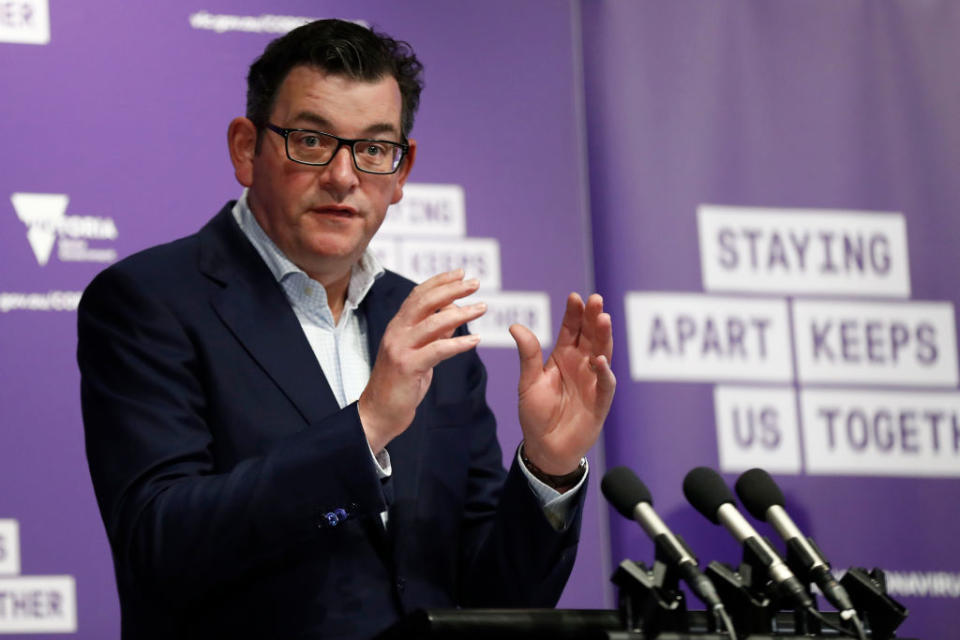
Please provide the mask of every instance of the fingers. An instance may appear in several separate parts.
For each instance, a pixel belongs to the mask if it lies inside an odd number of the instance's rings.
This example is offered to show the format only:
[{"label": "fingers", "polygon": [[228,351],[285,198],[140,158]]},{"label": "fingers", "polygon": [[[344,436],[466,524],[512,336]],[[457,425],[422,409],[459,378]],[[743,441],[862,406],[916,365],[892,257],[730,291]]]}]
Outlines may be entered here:
[{"label": "fingers", "polygon": [[587,301],[584,314],[584,319],[581,334],[582,347],[591,355],[596,356],[603,355],[609,364],[612,357],[613,342],[612,337],[612,322],[609,314],[603,312],[603,298],[597,294],[592,294]]},{"label": "fingers", "polygon": [[483,315],[487,309],[486,303],[479,302],[467,306],[461,307],[450,305],[442,310],[432,314],[414,325],[408,328],[411,346],[416,348],[442,338],[450,338],[458,327]]},{"label": "fingers", "polygon": [[566,308],[556,345],[559,348],[567,346],[577,347],[588,356],[604,355],[608,363],[612,357],[612,324],[610,315],[603,311],[603,298],[597,294],[590,295],[585,304],[577,293],[571,293],[567,300]]},{"label": "fingers", "polygon": [[591,358],[591,367],[596,373],[596,399],[595,410],[596,414],[605,418],[612,403],[616,387],[616,378],[611,369],[609,361],[605,356],[601,355]]},{"label": "fingers", "polygon": [[583,319],[584,304],[578,293],[572,293],[567,297],[566,306],[556,344],[557,347],[569,345],[576,346],[578,342]]},{"label": "fingers", "polygon": [[394,360],[402,364],[403,368],[421,371],[432,367],[445,359],[474,347],[480,341],[478,336],[452,336],[457,328],[483,315],[487,308],[485,303],[479,302],[461,307],[453,302],[476,291],[478,284],[476,280],[464,280],[462,268],[434,276],[413,289],[388,327],[383,344],[393,352]]},{"label": "fingers", "polygon": [[520,377],[518,385],[520,393],[534,384],[543,371],[543,360],[541,347],[538,340],[531,330],[521,324],[513,324],[508,328],[517,345],[520,362]]},{"label": "fingers", "polygon": [[464,273],[461,268],[453,271],[437,274],[414,288],[402,305],[396,317],[407,323],[416,323],[436,312],[447,308],[457,300],[473,294],[479,288],[479,281],[475,279],[464,280]]},{"label": "fingers", "polygon": [[424,368],[431,368],[449,358],[474,348],[480,341],[480,336],[473,334],[469,334],[445,339],[435,340],[418,350],[417,354],[421,361],[420,366]]}]

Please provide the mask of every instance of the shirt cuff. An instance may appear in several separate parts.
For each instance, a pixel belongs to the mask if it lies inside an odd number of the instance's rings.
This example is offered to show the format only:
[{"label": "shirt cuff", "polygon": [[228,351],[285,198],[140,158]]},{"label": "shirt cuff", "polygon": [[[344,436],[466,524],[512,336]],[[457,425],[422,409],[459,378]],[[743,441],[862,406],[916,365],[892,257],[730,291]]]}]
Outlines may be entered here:
[{"label": "shirt cuff", "polygon": [[556,531],[563,531],[572,523],[574,513],[572,506],[578,493],[584,485],[589,471],[588,462],[584,458],[584,474],[576,485],[569,490],[562,494],[538,479],[527,469],[520,456],[520,451],[518,447],[517,456],[517,461],[523,473],[527,478],[529,486],[537,498],[547,520]]},{"label": "shirt cuff", "polygon": [[382,449],[379,454],[374,454],[368,443],[368,447],[370,451],[379,480],[392,476],[392,467],[389,453],[386,448]]}]

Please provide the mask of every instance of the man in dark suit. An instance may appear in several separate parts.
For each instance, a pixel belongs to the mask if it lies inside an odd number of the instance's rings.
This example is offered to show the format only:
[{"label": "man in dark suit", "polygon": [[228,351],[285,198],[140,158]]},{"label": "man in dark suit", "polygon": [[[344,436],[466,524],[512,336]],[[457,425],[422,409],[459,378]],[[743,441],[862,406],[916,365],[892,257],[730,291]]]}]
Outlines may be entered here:
[{"label": "man in dark suit", "polygon": [[319,20],[273,42],[249,70],[247,117],[231,121],[227,136],[236,178],[246,189],[195,235],[136,254],[101,273],[88,288],[80,305],[78,358],[82,375],[82,401],[90,471],[114,556],[125,638],[369,637],[417,606],[553,606],[563,587],[575,555],[587,451],[597,439],[613,395],[611,323],[599,297],[570,296],[555,348],[544,366],[537,338],[524,326],[511,327],[521,358],[519,414],[524,440],[508,473],[503,468],[493,417],[485,401],[485,373],[463,324],[483,315],[483,304],[456,305],[478,288],[459,271],[440,274],[418,286],[380,267],[366,249],[391,203],[398,202],[416,155],[416,142],[408,139],[420,92],[420,65],[406,45],[348,22]]}]

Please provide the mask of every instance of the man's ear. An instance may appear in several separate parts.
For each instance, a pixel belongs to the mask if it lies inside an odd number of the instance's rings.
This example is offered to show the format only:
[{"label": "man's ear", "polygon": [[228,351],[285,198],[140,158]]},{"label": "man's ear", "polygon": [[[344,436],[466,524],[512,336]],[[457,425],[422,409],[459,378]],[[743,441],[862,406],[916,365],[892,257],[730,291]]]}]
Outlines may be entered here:
[{"label": "man's ear", "polygon": [[399,202],[403,194],[402,189],[409,175],[415,160],[417,145],[416,140],[411,139],[408,141],[409,149],[403,160],[398,172],[398,178],[393,196],[391,200],[391,205]]},{"label": "man's ear", "polygon": [[231,161],[234,167],[236,179],[244,187],[252,187],[253,179],[253,161],[256,153],[257,131],[255,125],[248,119],[244,117],[237,117],[230,122],[228,129],[228,145]]}]

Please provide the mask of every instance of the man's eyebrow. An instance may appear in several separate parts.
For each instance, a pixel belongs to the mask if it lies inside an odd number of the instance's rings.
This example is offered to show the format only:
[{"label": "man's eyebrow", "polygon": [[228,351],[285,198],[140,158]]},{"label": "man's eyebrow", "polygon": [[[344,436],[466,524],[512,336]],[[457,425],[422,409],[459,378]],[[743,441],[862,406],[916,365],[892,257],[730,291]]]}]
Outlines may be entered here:
[{"label": "man's eyebrow", "polygon": [[325,131],[331,128],[332,126],[330,122],[321,116],[313,112],[305,111],[296,115],[293,120],[294,123],[298,123],[307,122]]},{"label": "man's eyebrow", "polygon": [[364,135],[373,136],[380,134],[390,134],[399,137],[397,129],[394,125],[387,123],[379,123],[367,127],[364,131]]},{"label": "man's eyebrow", "polygon": [[[308,123],[313,126],[324,132],[332,132],[333,125],[324,117],[312,111],[304,111],[296,115],[293,120],[293,123]],[[384,134],[390,134],[396,137],[400,137],[396,125],[385,122],[370,125],[363,130],[363,136],[368,137],[372,137]]]}]

